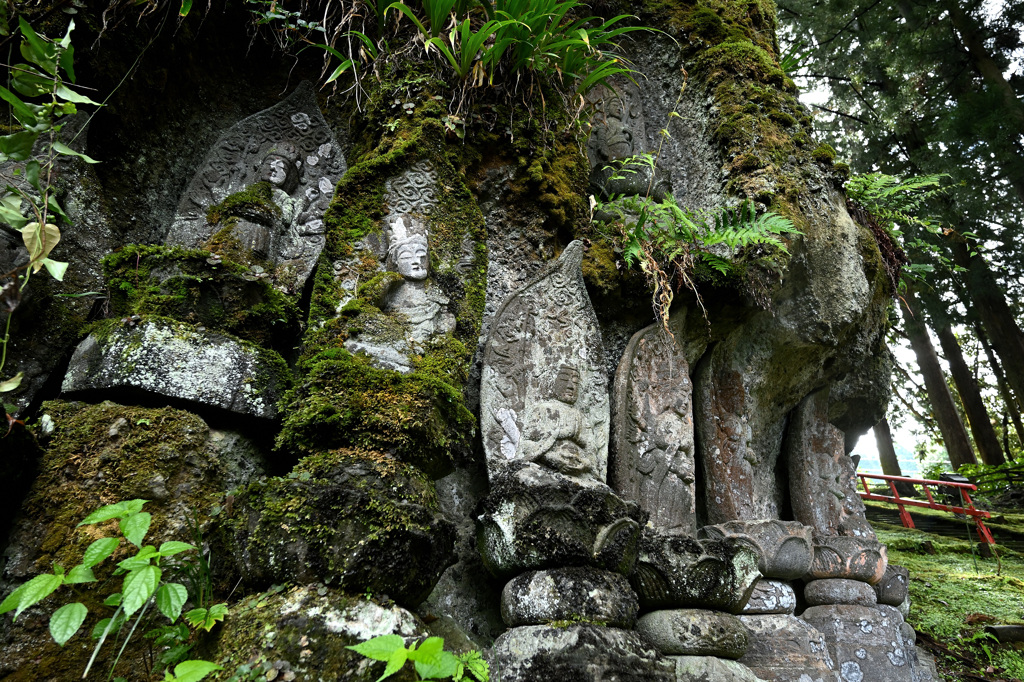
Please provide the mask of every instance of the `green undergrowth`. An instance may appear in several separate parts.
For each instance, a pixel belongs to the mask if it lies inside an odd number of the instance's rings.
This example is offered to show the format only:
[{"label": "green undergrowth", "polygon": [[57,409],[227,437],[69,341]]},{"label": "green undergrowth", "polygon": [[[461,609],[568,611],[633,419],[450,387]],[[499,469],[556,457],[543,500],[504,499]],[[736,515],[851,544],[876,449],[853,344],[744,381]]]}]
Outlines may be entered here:
[{"label": "green undergrowth", "polygon": [[242,265],[214,257],[209,251],[158,246],[130,245],[104,258],[103,265],[111,297],[112,314],[119,316],[139,315],[167,317],[214,331],[224,332],[268,347],[289,348],[297,335],[299,314],[296,304],[272,285],[268,278]]},{"label": "green undergrowth", "polygon": [[908,621],[921,635],[917,643],[935,654],[941,678],[950,682],[979,679],[970,675],[979,675],[986,679],[1024,680],[1024,644],[999,644],[984,632],[985,625],[1024,624],[1024,555],[1004,547],[996,548],[1001,558],[983,558],[974,553],[970,542],[874,522],[879,539],[888,546],[889,562],[907,567],[911,575],[910,590],[911,609]]}]

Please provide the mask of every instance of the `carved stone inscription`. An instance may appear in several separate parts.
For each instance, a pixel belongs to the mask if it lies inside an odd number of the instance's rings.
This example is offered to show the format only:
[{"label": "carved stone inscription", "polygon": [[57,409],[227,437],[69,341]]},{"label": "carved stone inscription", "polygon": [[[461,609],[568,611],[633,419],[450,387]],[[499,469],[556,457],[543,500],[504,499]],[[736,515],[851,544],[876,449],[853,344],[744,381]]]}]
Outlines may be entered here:
[{"label": "carved stone inscription", "polygon": [[488,469],[492,477],[514,462],[531,462],[578,480],[603,484],[606,479],[609,420],[609,409],[601,337],[596,317],[583,283],[581,268],[583,244],[575,240],[566,248],[558,262],[517,293],[508,298],[495,315],[485,349],[481,389],[481,422]]},{"label": "carved stone inscription", "polygon": [[202,247],[215,231],[224,227],[208,224],[206,214],[208,208],[259,182],[268,181],[273,188],[273,201],[279,211],[272,215],[239,216],[234,236],[259,258],[294,271],[291,285],[302,287],[325,243],[323,216],[337,182],[346,169],[346,163],[341,150],[319,109],[311,86],[304,82],[286,99],[274,106],[241,121],[227,131],[212,148],[183,195],[166,239],[166,244],[194,248]]},{"label": "carved stone inscription", "polygon": [[618,366],[614,387],[613,416],[615,446],[609,472],[611,486],[626,499],[635,501],[650,514],[650,524],[665,532],[693,534],[696,530],[694,487],[695,471],[691,387],[687,362],[680,346],[660,325],[653,325],[640,331],[631,339]]}]

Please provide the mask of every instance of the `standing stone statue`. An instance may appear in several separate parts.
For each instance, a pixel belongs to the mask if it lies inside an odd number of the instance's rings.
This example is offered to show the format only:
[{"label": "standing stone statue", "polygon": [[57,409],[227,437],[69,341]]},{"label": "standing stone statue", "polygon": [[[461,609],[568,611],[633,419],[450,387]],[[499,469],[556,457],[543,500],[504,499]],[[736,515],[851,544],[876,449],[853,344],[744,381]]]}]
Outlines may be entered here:
[{"label": "standing stone statue", "polygon": [[653,325],[636,333],[627,346],[616,372],[613,406],[614,450],[610,468],[610,484],[624,498],[635,501],[650,515],[650,524],[667,533],[695,534],[696,528],[694,485],[695,477],[694,444],[691,395],[692,389],[686,359],[676,340],[659,325]]},{"label": "standing stone statue", "polygon": [[429,271],[429,258],[428,237],[424,223],[415,223],[406,216],[400,215],[394,218],[389,228],[388,269],[399,273],[404,279],[386,294],[385,310],[389,312],[399,312],[407,318],[411,328],[410,333],[412,341],[421,344],[437,334],[451,332],[455,326],[455,318],[448,310],[449,299],[436,287],[432,287],[428,281]]},{"label": "standing stone statue", "polygon": [[604,484],[607,473],[609,410],[600,331],[583,282],[581,268],[583,244],[574,240],[557,262],[531,283],[505,301],[494,317],[485,350],[481,389],[481,419],[485,452],[492,477],[514,463],[532,463],[583,482]]},{"label": "standing stone statue", "polygon": [[[323,217],[335,185],[347,168],[343,154],[319,109],[311,86],[304,81],[290,96],[276,105],[241,121],[228,130],[211,149],[181,198],[175,218],[166,237],[166,245],[190,248],[209,248],[213,237],[234,243],[254,261],[264,262],[275,269],[274,278],[280,287],[292,292],[301,291],[314,267],[325,242]],[[267,183],[268,195],[263,201],[246,200],[242,194],[260,183]],[[222,204],[226,207],[220,223],[213,219],[210,209]]]}]

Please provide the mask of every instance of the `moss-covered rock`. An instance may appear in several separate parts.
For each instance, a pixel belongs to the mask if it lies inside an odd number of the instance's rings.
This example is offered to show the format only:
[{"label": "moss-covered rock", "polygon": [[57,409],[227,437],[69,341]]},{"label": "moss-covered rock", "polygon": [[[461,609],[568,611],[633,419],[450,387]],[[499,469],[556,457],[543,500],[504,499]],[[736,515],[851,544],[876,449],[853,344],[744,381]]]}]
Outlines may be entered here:
[{"label": "moss-covered rock", "polygon": [[[200,653],[223,667],[211,680],[244,680],[293,679],[308,682],[373,682],[383,674],[386,663],[365,658],[347,647],[381,635],[398,634],[408,641],[426,635],[423,623],[411,613],[399,607],[382,605],[369,596],[349,596],[334,588],[313,585],[287,588],[278,587],[246,598],[234,605],[222,628],[201,647]],[[391,678],[397,682],[409,682],[416,678],[410,664]]]},{"label": "moss-covered rock", "polygon": [[446,567],[453,561],[454,527],[438,513],[433,483],[419,471],[380,452],[339,450],[304,458],[287,477],[269,479],[254,483],[236,494],[232,516],[222,519],[218,534],[233,560],[234,570],[249,588],[262,589],[274,583],[290,581],[300,583],[322,582],[356,593],[385,594],[402,604],[414,606],[427,596]]},{"label": "moss-covered rock", "polygon": [[[206,424],[197,416],[180,410],[127,407],[108,402],[96,405],[51,401],[43,406],[55,428],[47,441],[39,471],[17,519],[7,547],[0,591],[5,596],[16,586],[58,564],[68,569],[78,564],[90,543],[98,538],[117,534],[116,521],[76,529],[77,524],[96,508],[122,500],[145,499],[153,521],[145,542],[156,545],[169,540],[194,542],[225,487],[228,475]],[[7,615],[0,622],[0,674],[13,674],[16,680],[75,679],[81,675],[94,644],[86,635],[100,618],[112,616],[113,608],[102,606],[102,599],[121,588],[119,579],[108,582],[113,563],[132,555],[124,541],[111,559],[95,569],[100,582],[68,586],[21,615],[15,624]],[[91,610],[83,630],[62,649],[52,642],[47,629],[48,617],[59,605],[80,600]],[[124,658],[119,674],[131,676],[126,670],[144,670],[141,656],[149,646],[139,637]],[[96,669],[105,671],[115,653],[109,645],[101,652]]]},{"label": "moss-covered rock", "polygon": [[171,318],[215,331],[221,331],[268,347],[281,349],[290,348],[297,336],[299,312],[293,300],[273,287],[262,268],[253,269],[219,257],[207,251],[155,246],[130,245],[104,258],[104,270],[111,293],[112,314],[120,316],[137,315],[155,315]]}]

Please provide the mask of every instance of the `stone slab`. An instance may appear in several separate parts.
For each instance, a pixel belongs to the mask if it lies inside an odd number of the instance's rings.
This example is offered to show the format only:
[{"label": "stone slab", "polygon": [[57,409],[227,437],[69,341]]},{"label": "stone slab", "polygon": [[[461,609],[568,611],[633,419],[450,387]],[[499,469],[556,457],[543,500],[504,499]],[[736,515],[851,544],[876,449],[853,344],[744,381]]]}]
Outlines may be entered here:
[{"label": "stone slab", "polygon": [[278,354],[223,334],[199,331],[190,325],[161,319],[136,322],[121,323],[104,336],[90,335],[75,349],[61,388],[65,393],[81,393],[89,391],[131,390],[183,401],[202,407],[216,408],[239,414],[266,419],[277,418],[277,402],[286,388],[287,367]]},{"label": "stone slab", "polygon": [[502,591],[501,604],[502,618],[511,627],[574,620],[603,624],[630,629],[635,624],[639,606],[637,598],[625,576],[607,571],[580,567],[569,567],[525,573],[508,582]]},{"label": "stone slab", "polygon": [[914,668],[914,645],[904,638],[900,622],[874,608],[850,605],[812,606],[804,611],[802,618],[821,632],[843,680],[884,680],[888,682],[917,682],[918,676]]},{"label": "stone slab", "polygon": [[676,661],[676,682],[764,682],[748,668],[737,661],[708,656],[676,656],[670,657]]},{"label": "stone slab", "polygon": [[813,606],[836,604],[844,604],[871,607],[876,605],[876,597],[874,589],[865,582],[845,579],[823,579],[809,582],[804,586],[804,599],[808,605]]},{"label": "stone slab", "polygon": [[651,612],[641,617],[637,623],[636,630],[663,655],[710,656],[732,659],[740,658],[747,650],[748,638],[746,629],[736,616],[720,612],[695,609],[677,609]]},{"label": "stone slab", "polygon": [[749,668],[759,677],[772,682],[843,682],[836,671],[823,635],[807,622],[792,615],[742,615],[738,617],[748,630],[748,650],[738,661]]},{"label": "stone slab", "polygon": [[537,625],[511,628],[498,637],[494,644],[492,669],[500,670],[500,682],[557,682],[603,680],[621,682],[675,682],[675,663],[660,657],[637,633],[615,628],[584,625],[570,626],[566,628]]}]

